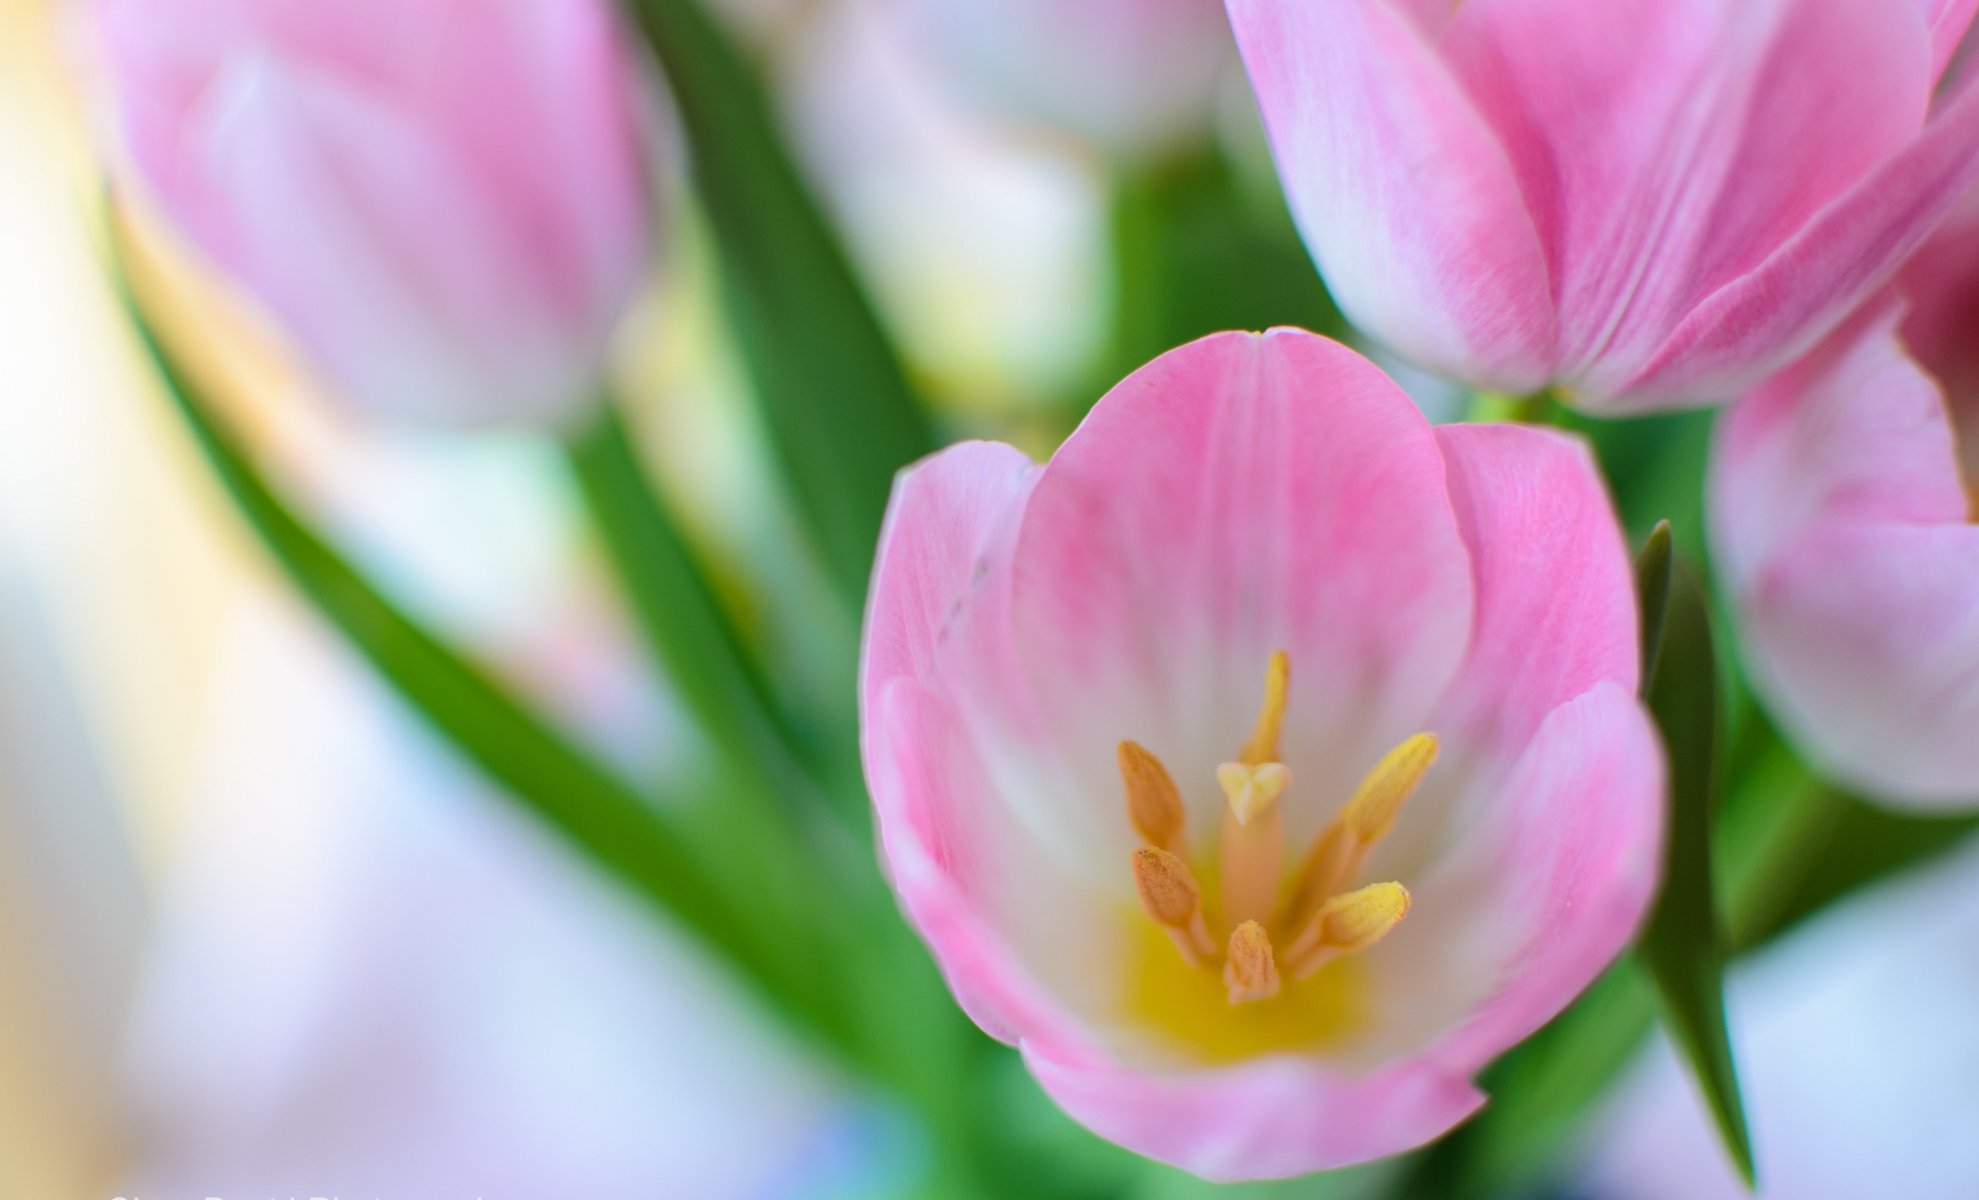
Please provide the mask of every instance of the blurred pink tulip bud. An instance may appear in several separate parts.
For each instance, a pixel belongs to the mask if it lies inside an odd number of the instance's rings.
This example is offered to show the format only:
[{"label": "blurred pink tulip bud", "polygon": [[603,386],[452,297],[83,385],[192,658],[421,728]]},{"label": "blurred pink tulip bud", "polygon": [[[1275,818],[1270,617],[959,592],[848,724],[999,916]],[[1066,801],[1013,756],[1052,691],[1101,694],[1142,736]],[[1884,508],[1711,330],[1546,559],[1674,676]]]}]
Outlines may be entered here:
[{"label": "blurred pink tulip bud", "polygon": [[1475,385],[1524,394],[1552,383],[1585,408],[1621,412],[1728,399],[1810,347],[1888,279],[1979,171],[1979,88],[1938,86],[1976,6],[1971,0],[1505,0],[1229,0],[1229,10],[1294,212],[1323,274],[1350,318],[1409,357]]},{"label": "blurred pink tulip bud", "polygon": [[1216,0],[898,0],[906,5],[911,27],[963,89],[986,108],[1067,131],[1113,154],[1128,157],[1157,153],[1206,130],[1217,82],[1235,64],[1227,22]]},{"label": "blurred pink tulip bud", "polygon": [[1076,1120],[1131,1149],[1216,1180],[1282,1177],[1397,1153],[1441,1135],[1485,1102],[1473,1074],[1563,1008],[1628,942],[1652,893],[1662,834],[1663,765],[1655,733],[1636,697],[1639,649],[1630,567],[1607,495],[1582,445],[1533,427],[1429,426],[1399,387],[1345,346],[1299,331],[1214,335],[1162,356],[1113,389],[1045,467],[1004,444],[966,443],[915,466],[897,484],[876,568],[861,671],[863,750],[890,879],[962,1006],[990,1034],[1016,1045],[1039,1082]]},{"label": "blurred pink tulip bud", "polygon": [[637,74],[607,7],[598,0],[431,0],[99,0],[101,42],[125,155],[147,195],[192,242],[268,307],[351,404],[376,416],[452,425],[567,422],[592,400],[612,328],[648,271],[652,213]]},{"label": "blurred pink tulip bud", "polygon": [[1979,527],[1972,524],[1971,469],[1959,460],[1960,433],[1979,433],[1979,192],[1905,267],[1896,296],[1867,310],[1801,362],[1765,383],[1725,415],[1719,431],[1710,487],[1715,546],[1741,627],[1741,642],[1754,684],[1803,751],[1831,775],[1885,798],[1927,807],[1979,807],[1979,595]]}]

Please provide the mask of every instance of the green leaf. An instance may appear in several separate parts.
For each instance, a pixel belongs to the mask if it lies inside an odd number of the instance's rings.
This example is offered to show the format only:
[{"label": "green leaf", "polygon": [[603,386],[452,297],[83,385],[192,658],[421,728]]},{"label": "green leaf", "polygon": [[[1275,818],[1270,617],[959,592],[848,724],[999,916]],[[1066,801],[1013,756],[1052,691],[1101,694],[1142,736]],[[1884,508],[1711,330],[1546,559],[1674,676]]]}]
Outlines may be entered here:
[{"label": "green leaf", "polygon": [[[567,446],[568,461],[599,536],[649,648],[668,681],[717,748],[744,801],[770,801],[774,817],[801,821],[811,811],[805,802],[822,799],[773,691],[719,598],[688,539],[654,488],[619,412],[610,406]],[[837,813],[863,838],[867,811],[862,803]]]},{"label": "green leaf", "polygon": [[1660,658],[1664,628],[1671,590],[1672,566],[1670,523],[1663,519],[1652,528],[1636,558],[1635,575],[1640,624],[1641,656],[1641,676],[1645,681],[1654,678]]},{"label": "green leaf", "polygon": [[1661,649],[1652,675],[1645,677],[1645,696],[1663,734],[1670,764],[1671,820],[1667,838],[1663,887],[1637,951],[1660,997],[1665,1024],[1697,1079],[1726,1147],[1749,1187],[1755,1178],[1752,1150],[1727,1027],[1723,991],[1726,938],[1715,900],[1711,860],[1712,824],[1721,778],[1719,678],[1712,646],[1706,598],[1694,575],[1680,569],[1673,574],[1666,569],[1648,573],[1667,582]]},{"label": "green leaf", "polygon": [[235,509],[302,595],[436,731],[524,807],[613,874],[664,909],[677,924],[759,988],[767,1002],[814,1034],[830,1029],[822,1011],[804,1005],[808,983],[781,962],[772,939],[743,918],[663,808],[598,764],[459,653],[395,606],[301,517],[262,475],[153,328],[129,280],[123,226],[111,202],[110,263],[125,309],[169,397]]},{"label": "green leaf", "polygon": [[807,189],[783,141],[764,85],[735,46],[698,0],[624,0],[624,7],[655,53],[679,113],[697,188],[720,254],[725,297],[765,423],[797,510],[849,612],[859,612],[893,475],[935,447],[929,423],[838,239]]},{"label": "green leaf", "polygon": [[1079,399],[1080,411],[1113,382],[1163,352],[1215,331],[1293,325],[1342,337],[1347,330],[1293,224],[1279,188],[1247,189],[1231,163],[1208,145],[1177,157],[1125,171],[1116,180],[1111,219],[1115,271],[1113,328],[1104,379]]}]

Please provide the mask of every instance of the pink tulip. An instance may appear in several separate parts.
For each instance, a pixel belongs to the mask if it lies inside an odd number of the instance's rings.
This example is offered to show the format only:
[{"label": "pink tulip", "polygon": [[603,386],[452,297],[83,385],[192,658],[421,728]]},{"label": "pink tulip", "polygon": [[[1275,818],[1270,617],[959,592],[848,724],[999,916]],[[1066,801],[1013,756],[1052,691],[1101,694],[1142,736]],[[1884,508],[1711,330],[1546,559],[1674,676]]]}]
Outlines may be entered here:
[{"label": "pink tulip", "polygon": [[1915,306],[1906,319],[1897,297],[1871,307],[1804,360],[1770,380],[1728,413],[1721,424],[1711,480],[1714,535],[1753,681],[1783,725],[1814,761],[1839,779],[1899,802],[1944,808],[1979,801],[1979,594],[1979,527],[1971,523],[1970,470],[1961,471],[1957,434],[1979,432],[1979,204],[1972,203],[1925,247],[1900,279]]},{"label": "pink tulip", "polygon": [[453,424],[568,420],[592,396],[611,329],[647,271],[651,217],[637,77],[606,7],[595,0],[431,0],[100,0],[102,42],[123,144],[147,194],[201,250],[266,304],[351,403],[376,415]]},{"label": "pink tulip", "polygon": [[942,72],[989,111],[1067,131],[1117,156],[1134,157],[1156,154],[1206,129],[1217,84],[1235,66],[1228,26],[1217,0],[899,0],[923,47],[941,64]]},{"label": "pink tulip", "polygon": [[1348,348],[1300,331],[1215,335],[1160,357],[1113,390],[1044,468],[1000,443],[961,444],[904,473],[895,491],[876,567],[862,666],[863,749],[891,881],[964,1008],[988,1033],[1016,1045],[1039,1082],[1070,1114],[1106,1138],[1215,1180],[1280,1177],[1397,1153],[1440,1135],[1484,1103],[1473,1074],[1562,1008],[1628,941],[1652,891],[1661,832],[1662,760],[1636,693],[1638,650],[1630,570],[1607,497],[1583,446],[1532,427],[1428,426],[1400,388]]},{"label": "pink tulip", "polygon": [[1729,398],[1812,345],[1890,276],[1979,171],[1979,88],[1938,86],[1976,6],[1969,0],[1387,0],[1227,0],[1290,202],[1318,264],[1350,318],[1406,355],[1477,385],[1521,393],[1556,384],[1584,407],[1620,412]]}]

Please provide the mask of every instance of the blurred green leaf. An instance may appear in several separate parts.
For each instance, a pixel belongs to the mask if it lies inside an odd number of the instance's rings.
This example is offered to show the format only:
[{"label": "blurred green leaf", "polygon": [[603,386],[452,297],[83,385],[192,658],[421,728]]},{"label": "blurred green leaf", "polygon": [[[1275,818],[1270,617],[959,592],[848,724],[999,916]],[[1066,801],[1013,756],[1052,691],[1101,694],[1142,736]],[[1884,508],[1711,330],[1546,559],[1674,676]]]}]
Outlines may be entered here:
[{"label": "blurred green leaf", "polygon": [[[719,598],[688,539],[655,489],[618,410],[608,404],[594,423],[569,442],[568,459],[597,531],[648,645],[671,686],[715,744],[745,799],[771,802],[772,814],[801,823],[811,810],[804,802],[825,798],[812,781],[770,686]],[[862,831],[867,819],[862,797],[856,808],[841,805],[837,817]]]},{"label": "blurred green leaf", "polygon": [[832,1029],[828,1013],[806,1000],[815,993],[810,981],[784,963],[775,939],[743,917],[704,868],[668,810],[602,767],[458,652],[403,613],[293,510],[266,480],[155,331],[129,281],[123,227],[111,201],[110,264],[128,317],[175,407],[228,498],[299,592],[437,732],[521,804],[615,876],[649,899],[711,952],[757,986],[767,1004],[816,1036]]},{"label": "blurred green leaf", "polygon": [[1233,167],[1210,146],[1188,154],[1125,172],[1117,179],[1111,220],[1115,277],[1113,330],[1102,379],[1079,402],[1081,412],[1110,384],[1159,354],[1201,336],[1224,330],[1293,325],[1340,337],[1347,327],[1331,300],[1275,187],[1263,192],[1245,188]]},{"label": "blurred green leaf", "polygon": [[1669,521],[1659,521],[1651,530],[1636,558],[1635,574],[1639,613],[1641,648],[1640,661],[1643,680],[1653,679],[1660,657],[1664,628],[1671,591],[1672,568],[1671,535]]},{"label": "blurred green leaf", "polygon": [[[1681,569],[1671,575],[1666,567],[1652,574],[1667,590],[1661,652],[1645,680],[1644,694],[1663,734],[1670,765],[1671,820],[1667,836],[1663,887],[1637,951],[1660,995],[1665,1023],[1693,1071],[1725,1143],[1748,1186],[1754,1183],[1753,1155],[1726,1021],[1723,988],[1726,939],[1716,903],[1711,861],[1712,823],[1721,782],[1719,684],[1705,595],[1695,576]],[[1668,559],[1667,540],[1660,556]]]},{"label": "blurred green leaf", "polygon": [[727,305],[769,434],[797,512],[850,612],[859,612],[894,473],[935,447],[929,423],[842,245],[801,178],[784,142],[763,83],[730,38],[698,0],[624,0],[624,7],[654,52],[678,111],[699,196],[715,235]]}]

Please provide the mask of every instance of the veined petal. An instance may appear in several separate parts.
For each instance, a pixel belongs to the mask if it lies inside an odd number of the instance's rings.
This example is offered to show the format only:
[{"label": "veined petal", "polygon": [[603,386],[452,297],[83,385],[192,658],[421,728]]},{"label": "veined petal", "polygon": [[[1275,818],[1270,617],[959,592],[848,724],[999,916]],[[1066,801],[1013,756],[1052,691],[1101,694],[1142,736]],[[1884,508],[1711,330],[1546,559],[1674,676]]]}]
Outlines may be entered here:
[{"label": "veined petal", "polygon": [[1866,294],[1887,281],[1979,177],[1979,87],[1970,79],[1940,106],[1922,135],[1823,207],[1801,230],[1750,271],[1720,287],[1687,316],[1653,358],[1620,389],[1629,395],[1620,407],[1643,408],[1670,396],[1704,394],[1727,396],[1756,381],[1756,372],[1778,367],[1838,327]]},{"label": "veined petal", "polygon": [[[1110,827],[1119,827],[1114,744],[1129,736],[1159,753],[1186,794],[1208,797],[1191,815],[1216,820],[1215,768],[1245,742],[1266,663],[1275,650],[1287,650],[1292,667],[1284,753],[1302,791],[1344,797],[1373,758],[1413,732],[1456,668],[1468,635],[1472,586],[1433,435],[1405,394],[1366,360],[1339,344],[1296,330],[1214,335],[1162,356],[1111,391],[1054,458],[1031,497],[1015,551],[1011,630],[1044,722]],[[1288,837],[1309,837],[1322,813],[1289,813]]]},{"label": "veined petal", "polygon": [[[1538,729],[1520,762],[1493,797],[1487,818],[1469,835],[1477,841],[1452,860],[1456,875],[1489,879],[1472,897],[1474,926],[1483,912],[1494,915],[1505,937],[1495,988],[1465,1021],[1427,1053],[1434,1060],[1476,1070],[1558,1014],[1610,964],[1635,934],[1656,891],[1664,829],[1665,766],[1661,746],[1649,717],[1631,691],[1606,681],[1555,710]],[[1456,954],[1451,941],[1391,939],[1394,952]],[[1437,903],[1437,892],[1427,883],[1416,891],[1418,913]],[[1480,856],[1497,860],[1489,867],[1461,860]],[[1409,972],[1412,964],[1398,961],[1386,969]],[[1450,905],[1475,884],[1453,889]]]},{"label": "veined petal", "polygon": [[1632,570],[1602,478],[1584,443],[1556,433],[1523,426],[1451,425],[1436,429],[1449,474],[1451,498],[1469,552],[1477,600],[1474,629],[1466,662],[1432,725],[1448,740],[1488,743],[1508,761],[1522,751],[1548,713],[1605,680],[1632,692],[1637,687],[1640,655]]},{"label": "veined petal", "polygon": [[1228,8],[1294,215],[1334,294],[1350,317],[1406,355],[1451,374],[1511,391],[1531,391],[1548,377],[1553,363],[1555,308],[1541,244],[1504,147],[1438,57],[1417,22],[1384,0],[1313,4],[1300,0],[1228,0]]},{"label": "veined petal", "polygon": [[1438,46],[1506,147],[1547,256],[1560,319],[1556,370],[1591,402],[1604,398],[1652,356],[1687,313],[1719,286],[1749,270],[1820,208],[1917,135],[1929,101],[1928,42],[1920,22],[1894,19],[1885,0],[1615,0],[1593,9],[1574,0],[1476,0],[1457,9]]}]

